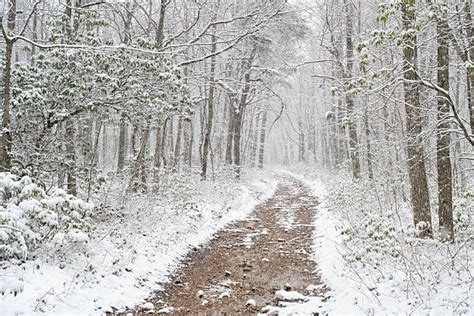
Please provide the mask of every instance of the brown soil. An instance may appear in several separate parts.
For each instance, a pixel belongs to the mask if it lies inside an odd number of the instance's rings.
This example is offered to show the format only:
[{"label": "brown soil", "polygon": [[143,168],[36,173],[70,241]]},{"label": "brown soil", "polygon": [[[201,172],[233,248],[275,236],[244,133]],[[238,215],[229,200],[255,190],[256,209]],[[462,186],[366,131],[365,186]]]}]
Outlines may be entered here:
[{"label": "brown soil", "polygon": [[[255,314],[267,305],[277,304],[274,298],[275,291],[287,288],[308,295],[307,286],[312,285],[320,285],[316,295],[323,295],[327,290],[322,284],[316,272],[315,262],[310,258],[313,233],[312,221],[317,201],[301,184],[291,179],[284,179],[280,184],[274,196],[256,208],[249,219],[232,224],[222,231],[207,245],[201,249],[195,249],[169,284],[153,300],[157,312],[163,307],[173,307],[174,314],[215,315]],[[256,306],[246,305],[249,299],[255,300]],[[134,315],[144,313],[135,310]]]}]

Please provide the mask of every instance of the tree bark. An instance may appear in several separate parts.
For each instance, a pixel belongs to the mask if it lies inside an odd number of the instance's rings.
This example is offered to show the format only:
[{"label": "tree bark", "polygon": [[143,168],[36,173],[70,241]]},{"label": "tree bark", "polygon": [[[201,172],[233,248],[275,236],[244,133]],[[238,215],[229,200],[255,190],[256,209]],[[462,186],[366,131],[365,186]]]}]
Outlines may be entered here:
[{"label": "tree bark", "polygon": [[68,119],[65,124],[66,147],[67,167],[67,189],[69,194],[76,196],[77,194],[77,181],[75,173],[76,173],[76,156],[75,147],[76,129],[72,120]]},{"label": "tree bark", "polygon": [[252,143],[250,159],[251,161],[251,166],[253,169],[256,165],[256,162],[258,145],[259,127],[261,112],[258,112],[255,119],[254,127],[254,131]]},{"label": "tree bark", "polygon": [[[201,160],[201,179],[206,180],[207,176],[208,160],[209,152],[211,144],[211,138],[213,125],[214,115],[214,110],[215,84],[216,57],[214,55],[211,59],[210,66],[209,88],[207,113],[206,126],[203,143]],[[213,35],[211,38],[212,44],[211,49],[211,53],[215,53],[217,49],[217,38]]]},{"label": "tree bark", "polygon": [[[417,62],[416,34],[413,34],[411,38],[406,39],[403,50],[404,62],[403,68],[404,72],[404,84],[407,138],[407,146],[408,170],[410,182],[414,224],[418,236],[424,238],[432,238],[432,226],[429,195],[423,150],[420,135],[422,131],[422,114],[420,100],[420,95],[418,83],[416,83],[417,77],[415,69]],[[402,18],[405,31],[410,32],[416,28],[416,23],[415,19],[416,15],[416,1],[404,1],[402,4]]]},{"label": "tree bark", "polygon": [[[360,178],[360,164],[358,148],[357,126],[354,119],[354,101],[349,87],[348,86],[345,95],[347,115],[349,120],[349,147],[353,178]],[[353,74],[354,55],[353,38],[353,33],[352,10],[351,11],[352,2],[348,0],[344,0],[344,6],[346,13],[346,62],[346,79],[349,81]],[[345,83],[349,85],[349,82]]]},{"label": "tree bark", "polygon": [[153,189],[156,193],[159,189],[160,176],[161,160],[161,152],[162,148],[161,139],[162,139],[160,122],[161,121],[157,120],[156,124],[155,145],[154,158],[153,165],[154,169],[153,180],[154,178]]},{"label": "tree bark", "polygon": [[160,12],[159,21],[156,30],[155,38],[155,42],[157,47],[161,47],[163,43],[164,35],[164,26],[166,14],[166,10],[168,5],[170,2],[170,0],[161,0],[160,5]]},{"label": "tree bark", "polygon": [[[438,212],[439,218],[440,236],[442,240],[454,241],[453,205],[452,180],[452,166],[450,154],[450,133],[449,135],[450,126],[448,119],[450,112],[450,106],[444,95],[438,94],[438,120],[437,143],[437,167],[438,189]],[[438,86],[448,92],[450,88],[449,79],[449,48],[447,38],[447,17],[443,16],[437,24],[437,42],[438,46],[437,55],[438,68],[437,75]]]},{"label": "tree bark", "polygon": [[167,136],[167,132],[168,122],[170,119],[169,117],[165,119],[162,129],[160,154],[163,167],[166,167],[167,165],[167,161],[165,153],[166,142]]},{"label": "tree bark", "polygon": [[234,95],[232,94],[230,95],[229,96],[229,100],[228,107],[229,105],[228,118],[228,123],[227,138],[226,142],[225,159],[225,164],[229,166],[232,165],[233,161],[232,157],[233,151],[232,153],[233,143],[233,139],[235,115],[236,108],[235,103],[236,100]]},{"label": "tree bark", "polygon": [[265,142],[266,138],[266,129],[267,115],[267,111],[264,111],[263,114],[261,125],[260,140],[259,157],[258,162],[259,160],[258,167],[259,169],[263,169],[264,165]]},{"label": "tree bark", "polygon": [[364,114],[364,125],[366,141],[366,149],[367,163],[368,177],[369,179],[373,179],[372,154],[371,145],[370,134],[369,115],[367,107],[368,107],[368,100],[366,100],[366,104]]},{"label": "tree bark", "polygon": [[122,172],[124,167],[127,149],[127,145],[126,141],[127,135],[127,123],[125,122],[125,118],[122,116],[120,123],[118,151],[117,168],[117,173],[118,173]]},{"label": "tree bark", "polygon": [[[466,53],[467,60],[464,60],[464,62],[471,61],[471,63],[474,59],[474,26],[472,20],[471,5],[471,1],[466,1],[465,6],[466,17],[466,21],[465,25],[468,38],[469,47]],[[474,134],[474,70],[472,66],[467,69],[467,91],[469,112],[470,118],[471,134]]]},{"label": "tree bark", "polygon": [[2,130],[0,133],[0,172],[10,171],[11,167],[11,153],[12,137],[10,127],[10,109],[11,87],[11,77],[13,53],[13,48],[15,41],[8,38],[8,33],[14,31],[16,23],[17,10],[16,8],[17,0],[8,0],[6,5],[10,8],[7,13],[7,30],[5,30],[2,23],[1,28],[5,42],[5,61],[3,69],[3,81],[2,79],[3,89],[2,124]]},{"label": "tree bark", "polygon": [[298,150],[299,156],[298,162],[300,163],[304,163],[306,160],[306,156],[305,139],[305,135],[302,120],[300,117],[298,120]]},{"label": "tree bark", "polygon": [[147,148],[149,140],[150,130],[150,123],[151,117],[145,123],[145,125],[142,131],[142,135],[140,143],[140,147],[136,156],[135,161],[130,187],[133,192],[147,193],[147,179],[146,156]]},{"label": "tree bark", "polygon": [[181,150],[181,141],[183,129],[182,128],[182,121],[183,121],[182,117],[179,117],[178,121],[177,134],[176,139],[174,152],[173,167],[173,171],[175,172],[179,172],[180,168]]},{"label": "tree bark", "polygon": [[194,139],[194,134],[193,123],[194,122],[190,121],[189,126],[189,138],[187,152],[187,160],[189,169],[191,170],[192,166],[193,149]]},{"label": "tree bark", "polygon": [[256,52],[256,48],[254,48],[247,62],[246,71],[244,77],[244,87],[242,91],[238,109],[235,110],[234,121],[234,131],[233,136],[234,140],[234,148],[233,148],[235,172],[236,175],[239,179],[241,172],[241,138],[242,128],[243,114],[245,110],[247,104],[247,100],[250,90],[250,74],[253,61]]}]

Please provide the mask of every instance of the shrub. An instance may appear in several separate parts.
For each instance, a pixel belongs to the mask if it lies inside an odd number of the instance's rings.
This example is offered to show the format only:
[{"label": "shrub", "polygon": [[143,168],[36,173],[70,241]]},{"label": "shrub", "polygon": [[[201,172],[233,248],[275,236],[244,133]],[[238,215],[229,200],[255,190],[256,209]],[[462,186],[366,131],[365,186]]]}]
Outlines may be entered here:
[{"label": "shrub", "polygon": [[68,242],[77,243],[88,242],[90,229],[89,216],[95,206],[71,195],[60,189],[54,189],[51,193],[47,193],[44,188],[28,176],[19,176],[9,173],[0,173],[0,261],[11,260],[24,260],[40,246],[45,243],[51,241],[57,244]]}]

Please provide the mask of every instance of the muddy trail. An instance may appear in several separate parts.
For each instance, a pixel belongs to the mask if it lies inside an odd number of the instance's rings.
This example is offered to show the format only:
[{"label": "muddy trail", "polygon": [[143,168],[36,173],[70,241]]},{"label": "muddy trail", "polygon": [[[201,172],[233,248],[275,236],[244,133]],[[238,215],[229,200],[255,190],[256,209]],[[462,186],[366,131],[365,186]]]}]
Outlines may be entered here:
[{"label": "muddy trail", "polygon": [[[316,206],[318,202],[301,183],[289,178],[283,178],[273,197],[256,207],[247,220],[233,223],[219,233],[211,242],[201,249],[195,249],[188,257],[181,268],[162,292],[159,292],[153,300],[156,313],[204,315],[216,315],[253,314],[265,312],[272,314],[278,313],[269,306],[281,306],[290,301],[305,301],[299,294],[325,297],[327,290],[316,273],[316,264],[311,258],[311,247],[314,231],[312,223]],[[147,313],[139,310],[132,313],[136,315]]]}]

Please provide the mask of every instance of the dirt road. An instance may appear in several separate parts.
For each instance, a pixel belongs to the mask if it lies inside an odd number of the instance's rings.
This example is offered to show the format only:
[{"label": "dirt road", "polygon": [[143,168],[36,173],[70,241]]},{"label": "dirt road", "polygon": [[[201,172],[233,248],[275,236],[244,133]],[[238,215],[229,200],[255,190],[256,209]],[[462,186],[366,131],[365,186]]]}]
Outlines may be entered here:
[{"label": "dirt road", "polygon": [[[273,198],[255,208],[249,219],[232,224],[222,231],[207,245],[201,249],[195,249],[181,269],[167,286],[153,300],[156,312],[170,312],[175,314],[214,315],[254,314],[261,311],[278,314],[268,306],[281,306],[283,301],[305,301],[304,297],[300,294],[324,297],[327,290],[321,283],[317,275],[315,262],[311,259],[311,247],[313,235],[312,223],[317,201],[302,184],[291,178],[283,178]],[[145,311],[137,311],[133,314],[139,314]]]}]

